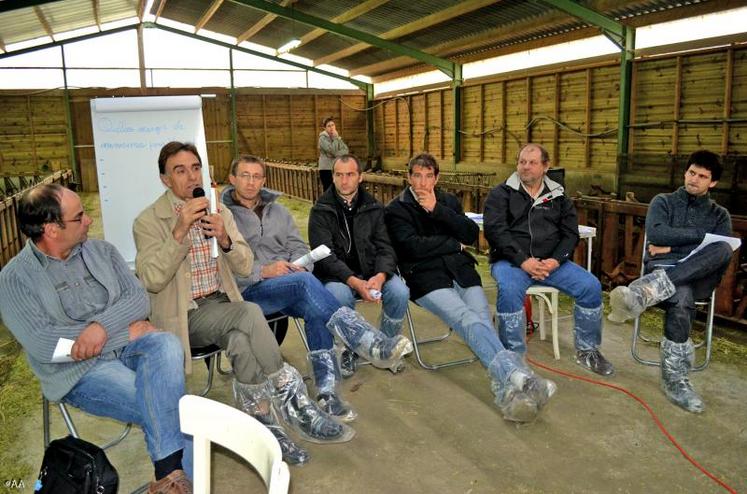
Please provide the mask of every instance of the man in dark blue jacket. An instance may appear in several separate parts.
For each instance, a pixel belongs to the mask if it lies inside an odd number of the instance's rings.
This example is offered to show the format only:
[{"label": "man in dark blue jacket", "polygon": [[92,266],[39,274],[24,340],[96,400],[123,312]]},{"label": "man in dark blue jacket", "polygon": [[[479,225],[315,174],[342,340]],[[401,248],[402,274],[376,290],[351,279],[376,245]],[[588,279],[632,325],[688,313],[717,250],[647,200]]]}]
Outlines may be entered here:
[{"label": "man in dark blue jacket", "polygon": [[408,176],[409,186],[386,206],[387,226],[412,298],[417,304],[435,314],[458,333],[487,369],[492,381],[491,387],[496,397],[495,402],[506,420],[518,422],[532,422],[556,390],[554,383],[535,374],[518,354],[505,348],[495,333],[487,300],[481,285],[481,279],[475,268],[476,260],[465,248],[477,240],[480,227],[463,213],[459,200],[453,195],[435,188],[438,181],[439,167],[433,156],[424,153],[413,158],[409,163]]},{"label": "man in dark blue jacket", "polygon": [[704,410],[704,404],[700,396],[692,389],[688,376],[694,358],[694,347],[689,335],[695,308],[694,301],[708,297],[719,283],[732,258],[732,249],[726,241],[714,241],[689,257],[691,253],[709,234],[732,236],[731,220],[728,211],[710,199],[709,192],[720,179],[722,168],[717,155],[704,149],[691,154],[685,174],[685,185],[672,193],[658,195],[651,201],[646,218],[647,250],[646,269],[649,273],[625,287],[617,287],[610,294],[611,312],[608,317],[611,321],[620,322],[639,316],[647,307],[663,302],[665,312],[664,335],[661,345],[662,388],[668,399],[684,409],[698,414]]},{"label": "man in dark blue jacket", "polygon": [[522,354],[526,352],[525,336],[526,318],[524,310],[524,299],[528,288],[533,284],[551,286],[575,298],[574,319],[576,362],[583,367],[606,377],[614,373],[613,365],[600,353],[602,304],[601,284],[593,275],[570,260],[579,237],[576,211],[571,201],[565,196],[563,187],[545,176],[550,164],[549,155],[542,146],[530,143],[523,147],[519,154],[517,171],[491,191],[486,201],[484,215],[484,234],[490,245],[491,274],[496,280],[499,290],[497,304],[500,337],[505,347]]}]

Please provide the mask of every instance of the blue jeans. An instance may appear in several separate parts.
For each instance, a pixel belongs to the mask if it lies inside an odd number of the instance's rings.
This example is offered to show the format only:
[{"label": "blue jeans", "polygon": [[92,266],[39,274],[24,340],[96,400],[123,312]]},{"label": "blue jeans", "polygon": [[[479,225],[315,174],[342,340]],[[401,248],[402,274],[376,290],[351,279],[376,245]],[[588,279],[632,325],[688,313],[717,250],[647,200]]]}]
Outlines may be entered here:
[{"label": "blue jeans", "polygon": [[320,350],[325,350],[333,348],[334,340],[326,325],[330,318],[342,305],[327,291],[321,283],[313,274],[306,272],[298,272],[263,280],[245,289],[242,295],[244,299],[259,305],[265,315],[280,312],[292,317],[303,317],[304,325],[308,344],[311,351]]},{"label": "blue jeans", "polygon": [[498,287],[497,309],[499,322],[499,334],[504,345],[509,349],[524,354],[526,350],[525,336],[526,328],[518,314],[523,314],[526,291],[533,284],[543,285],[553,287],[574,298],[576,305],[574,312],[575,345],[578,350],[594,350],[601,344],[601,317],[602,293],[600,281],[586,270],[571,261],[564,262],[545,279],[541,281],[533,280],[527,272],[505,260],[491,264],[491,275],[496,280]]},{"label": "blue jeans", "polygon": [[[695,301],[707,298],[718,285],[730,262],[733,253],[731,247],[725,242],[717,242],[706,247],[683,263],[679,263],[672,267],[666,267],[666,272],[676,289],[675,294],[661,304],[665,311],[664,333],[667,339],[676,343],[684,343],[688,339],[695,311]],[[650,272],[658,266],[655,258],[648,261],[646,271]]]},{"label": "blue jeans", "polygon": [[[391,330],[386,326],[380,328],[387,336],[392,337],[399,333],[401,328],[401,321],[404,317],[406,312],[409,299],[409,289],[399,276],[395,275],[384,283],[382,290],[382,311],[388,319],[400,322],[396,330]],[[345,283],[335,282],[328,282],[324,286],[337,300],[342,305],[350,308],[355,309],[357,293]]]},{"label": "blue jeans", "polygon": [[180,432],[178,401],[185,393],[184,374],[184,353],[179,339],[171,333],[155,332],[143,335],[120,350],[102,356],[61,401],[93,415],[113,418],[122,422],[130,422],[139,425],[143,430],[149,455],[154,462],[165,458],[175,452],[183,449],[183,467],[191,479],[192,442]]},{"label": "blue jeans", "polygon": [[504,347],[494,329],[487,300],[481,286],[476,286],[465,288],[454,282],[453,287],[434,290],[416,300],[417,304],[436,315],[455,331],[463,339],[485,367],[489,367],[498,352],[503,351]]}]

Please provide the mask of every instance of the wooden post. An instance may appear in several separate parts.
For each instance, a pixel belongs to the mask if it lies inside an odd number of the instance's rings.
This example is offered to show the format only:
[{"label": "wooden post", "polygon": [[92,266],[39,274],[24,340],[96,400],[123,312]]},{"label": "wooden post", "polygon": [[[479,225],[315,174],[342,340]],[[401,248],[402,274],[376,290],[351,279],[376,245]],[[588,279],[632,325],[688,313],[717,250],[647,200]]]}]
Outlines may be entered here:
[{"label": "wooden post", "polygon": [[507,155],[506,157],[507,147],[507,136],[508,132],[507,117],[507,104],[506,100],[507,94],[506,85],[506,81],[502,81],[501,84],[502,97],[501,104],[501,116],[503,129],[502,133],[501,142],[501,154],[502,160],[504,164],[508,164]]},{"label": "wooden post", "polygon": [[[561,77],[560,73],[555,73],[555,89],[554,112],[554,117],[556,121],[560,121],[560,109]],[[553,149],[551,158],[556,166],[561,166],[559,154],[559,137],[560,129],[558,125],[553,125]]]},{"label": "wooden post", "polygon": [[396,97],[394,101],[395,105],[395,156],[400,157],[400,149],[399,134],[400,130],[399,121],[399,99]]},{"label": "wooden post", "polygon": [[591,69],[587,68],[586,71],[586,89],[585,128],[584,157],[584,163],[586,168],[591,168],[591,137],[588,135],[591,134],[592,128],[591,122],[592,116],[592,80]]},{"label": "wooden post", "polygon": [[729,151],[729,141],[730,125],[728,121],[731,115],[731,110],[733,94],[734,58],[734,49],[731,45],[727,50],[726,70],[725,77],[724,98],[723,115],[724,121],[722,124],[722,130],[721,153],[724,157]]},{"label": "wooden post", "polygon": [[289,117],[290,137],[289,135],[290,141],[290,159],[294,161],[294,127],[293,123],[294,119],[293,110],[293,95],[289,93]]},{"label": "wooden post", "polygon": [[424,124],[423,133],[424,131],[423,150],[425,152],[429,152],[429,144],[430,136],[429,127],[430,129],[429,122],[428,97],[429,93],[423,93],[424,103]]},{"label": "wooden post", "polygon": [[261,100],[262,119],[263,129],[264,156],[265,158],[269,158],[268,141],[267,131],[266,116],[266,107],[265,96],[263,93]]},{"label": "wooden post", "polygon": [[444,126],[444,90],[439,90],[440,102],[440,109],[439,107],[440,115],[440,121],[439,125],[440,129],[440,159],[443,160],[445,155],[444,150],[444,135],[445,131]]},{"label": "wooden post", "polygon": [[676,62],[674,100],[672,134],[672,141],[671,154],[676,156],[679,152],[679,124],[682,89],[682,57],[677,55]]},{"label": "wooden post", "polygon": [[525,131],[525,143],[531,142],[532,134],[532,127],[531,123],[532,117],[532,77],[527,75],[526,82],[526,115],[527,113],[526,121],[527,123]]},{"label": "wooden post", "polygon": [[485,94],[485,85],[481,83],[480,87],[479,112],[479,130],[480,134],[479,149],[479,158],[480,162],[484,162],[485,135],[484,122],[485,108],[484,104]]}]

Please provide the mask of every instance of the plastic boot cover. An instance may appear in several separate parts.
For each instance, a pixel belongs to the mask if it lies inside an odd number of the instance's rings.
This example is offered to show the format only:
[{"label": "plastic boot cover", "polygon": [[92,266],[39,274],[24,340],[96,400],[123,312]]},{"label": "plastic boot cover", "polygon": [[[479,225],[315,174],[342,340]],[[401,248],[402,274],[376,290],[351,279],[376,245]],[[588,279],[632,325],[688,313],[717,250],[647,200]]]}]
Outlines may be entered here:
[{"label": "plastic boot cover", "polygon": [[621,286],[617,287],[610,292],[610,303],[611,311],[607,318],[613,322],[621,323],[637,317],[647,308],[657,304],[673,296],[675,292],[675,287],[663,269],[658,269],[632,282],[628,287]]},{"label": "plastic boot cover", "polygon": [[506,349],[524,355],[526,352],[525,333],[526,335],[526,314],[523,308],[519,311],[508,313],[497,313],[498,325],[498,333],[501,341]]},{"label": "plastic boot cover", "polygon": [[310,457],[308,452],[294,443],[288,436],[276,417],[271,401],[270,384],[267,380],[263,384],[251,385],[241,383],[234,378],[233,383],[233,389],[234,399],[237,407],[263,424],[272,432],[280,445],[284,461],[289,464],[298,465],[307,463]]},{"label": "plastic boot cover", "polygon": [[355,311],[345,307],[341,307],[331,317],[327,323],[327,328],[338,337],[351,349],[377,367],[393,369],[399,368],[401,359],[413,350],[412,343],[405,337],[400,335],[390,338],[372,326]]},{"label": "plastic boot cover", "polygon": [[593,350],[599,347],[601,343],[602,323],[602,305],[592,308],[584,308],[575,303],[574,310],[574,341],[576,350]]},{"label": "plastic boot cover", "polygon": [[488,372],[491,377],[491,388],[495,396],[495,402],[505,420],[517,422],[532,422],[537,416],[539,409],[538,403],[519,387],[514,384],[510,378],[512,374],[521,373],[528,377],[529,373],[521,357],[514,352],[503,350],[498,352],[488,368]]},{"label": "plastic boot cover", "polygon": [[340,355],[340,365],[341,373],[342,377],[346,379],[353,376],[357,370],[359,357],[356,353],[350,350],[343,346],[343,349]]},{"label": "plastic boot cover", "polygon": [[379,328],[382,333],[389,337],[393,337],[401,333],[404,318],[395,319],[390,317],[386,314],[384,309],[382,308],[380,316],[379,324]]},{"label": "plastic boot cover", "polygon": [[336,353],[333,348],[328,350],[320,350],[309,352],[308,356],[317,391],[317,400],[322,409],[329,414],[334,416],[343,421],[348,422],[354,420],[357,415],[353,410],[348,403],[341,399],[340,383],[341,379],[340,368]]},{"label": "plastic boot cover", "polygon": [[285,362],[282,368],[276,372],[268,376],[273,386],[272,398],[273,404],[285,422],[295,430],[305,439],[312,442],[325,443],[345,442],[351,440],[356,432],[350,427],[339,422],[322,410],[316,402],[309,398],[306,387],[300,374],[296,369]]},{"label": "plastic boot cover", "polygon": [[694,360],[694,347],[691,340],[681,343],[676,343],[665,338],[661,341],[661,355],[662,389],[668,399],[680,407],[692,413],[700,413],[704,411],[705,407],[703,400],[692,387],[688,376]]}]

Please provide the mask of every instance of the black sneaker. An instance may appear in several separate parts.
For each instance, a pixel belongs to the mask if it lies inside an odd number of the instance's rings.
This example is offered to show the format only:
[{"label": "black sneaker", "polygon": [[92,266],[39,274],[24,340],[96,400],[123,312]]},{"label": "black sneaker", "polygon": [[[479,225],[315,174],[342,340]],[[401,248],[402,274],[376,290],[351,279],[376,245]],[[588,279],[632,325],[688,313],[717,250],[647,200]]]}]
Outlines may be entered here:
[{"label": "black sneaker", "polygon": [[358,367],[358,362],[359,356],[354,352],[348,349],[344,349],[340,357],[340,371],[343,378],[348,378],[353,376],[356,371]]},{"label": "black sneaker", "polygon": [[281,427],[277,426],[273,427],[268,427],[277,440],[281,448],[283,461],[291,465],[302,465],[308,462],[310,458],[308,451],[296,444]]},{"label": "black sneaker", "polygon": [[613,365],[602,355],[600,351],[595,349],[596,350],[580,350],[576,352],[576,363],[582,367],[595,373],[604,376],[609,376],[613,375],[615,371]]}]

